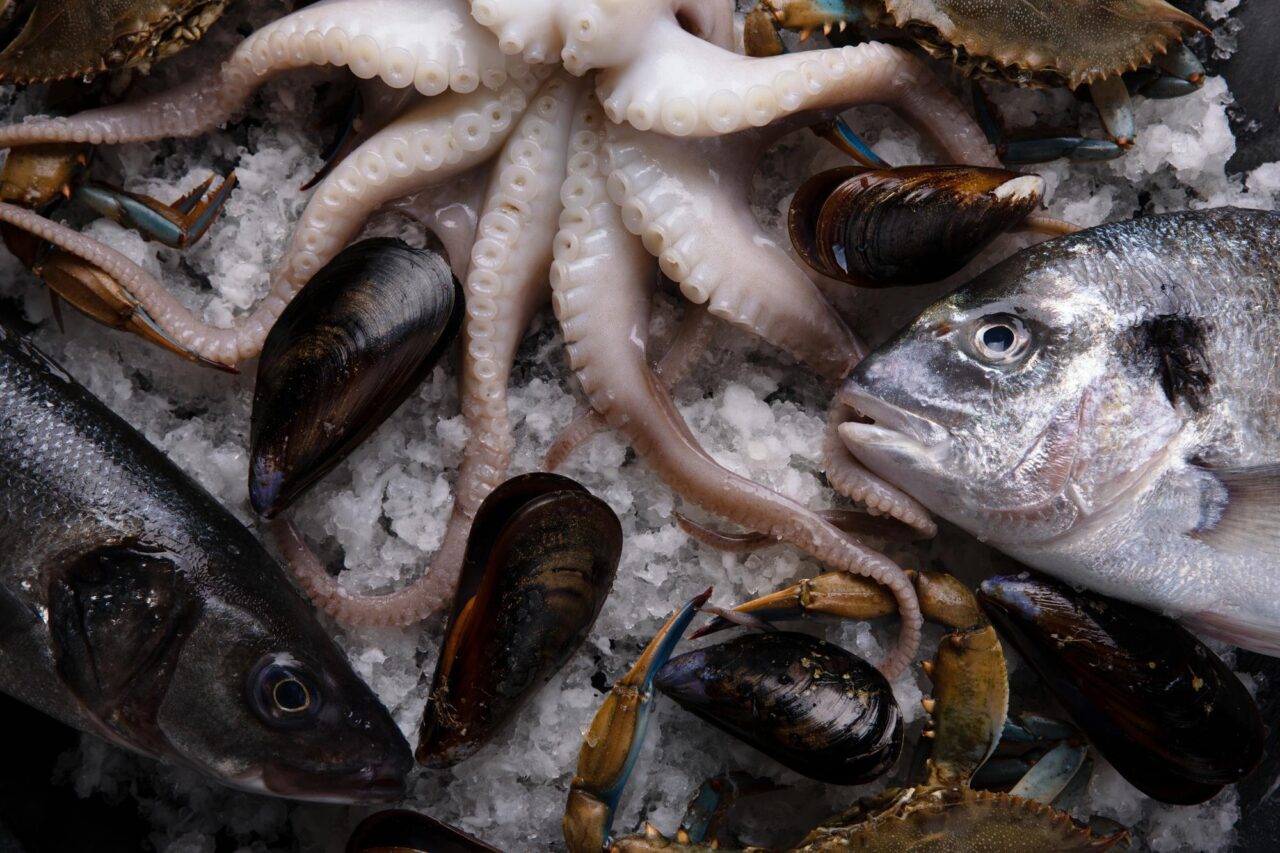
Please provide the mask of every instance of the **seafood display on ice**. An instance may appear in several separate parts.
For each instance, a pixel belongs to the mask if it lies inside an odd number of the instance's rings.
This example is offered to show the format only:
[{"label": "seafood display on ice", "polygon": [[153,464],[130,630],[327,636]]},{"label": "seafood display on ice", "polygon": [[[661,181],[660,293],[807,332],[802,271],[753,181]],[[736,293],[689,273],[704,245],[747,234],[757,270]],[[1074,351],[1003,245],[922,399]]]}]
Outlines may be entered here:
[{"label": "seafood display on ice", "polygon": [[[79,727],[167,763],[85,774],[84,789],[158,773],[179,801],[204,784],[180,768],[286,797],[362,802],[407,787],[402,807],[349,830],[370,811],[262,804],[267,819],[236,823],[237,795],[220,790],[156,823],[173,851],[212,849],[214,832],[270,848],[631,849],[881,847],[941,832],[962,845],[1014,841],[1038,849],[1104,849],[1132,837],[1156,850],[1227,848],[1239,806],[1234,784],[1256,770],[1266,748],[1256,702],[1232,668],[1232,645],[1276,655],[1276,313],[1275,164],[1228,178],[1227,87],[1200,64],[1234,35],[1226,8],[1195,16],[1159,0],[1029,0],[1023,12],[956,0],[644,0],[377,0],[37,3],[0,7],[0,79],[15,83],[0,129],[0,233],[10,250],[11,321],[222,499],[236,522],[91,396],[50,372],[42,381],[69,398],[42,414],[16,390],[4,466],[36,491],[11,490],[12,614],[25,631],[0,650],[5,690]],[[241,521],[272,545],[351,661],[349,668]],[[94,452],[68,472],[36,433],[79,405],[59,440]],[[700,608],[715,617],[696,637],[739,624],[747,633],[671,655]],[[10,331],[5,350],[23,377],[45,364]],[[705,778],[687,821],[672,838],[640,821],[666,826]],[[817,615],[840,619],[793,634],[773,622]],[[182,686],[198,680],[211,692],[197,715]],[[1024,574],[1011,557],[1087,590]],[[731,809],[732,792],[776,806]],[[401,732],[418,737],[412,773]]]}]

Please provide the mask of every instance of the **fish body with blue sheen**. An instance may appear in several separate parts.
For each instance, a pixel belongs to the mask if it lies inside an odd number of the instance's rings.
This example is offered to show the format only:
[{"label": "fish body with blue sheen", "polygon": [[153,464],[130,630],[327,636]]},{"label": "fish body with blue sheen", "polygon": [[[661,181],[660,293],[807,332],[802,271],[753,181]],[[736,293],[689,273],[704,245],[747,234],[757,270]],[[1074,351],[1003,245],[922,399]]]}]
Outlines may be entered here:
[{"label": "fish body with blue sheen", "polygon": [[1280,656],[1280,213],[1225,208],[1152,216],[1093,228],[1025,249],[932,306],[857,366],[838,398],[858,414],[839,428],[844,443],[860,461],[947,519],[1017,559],[1075,584],[1177,616],[1195,628],[1259,652]]},{"label": "fish body with blue sheen", "polygon": [[402,794],[412,762],[407,743],[385,708],[358,677],[275,562],[246,528],[147,440],[20,337],[0,330],[0,690],[67,723],[143,754],[190,767],[233,787],[294,798],[342,802],[392,799]]}]

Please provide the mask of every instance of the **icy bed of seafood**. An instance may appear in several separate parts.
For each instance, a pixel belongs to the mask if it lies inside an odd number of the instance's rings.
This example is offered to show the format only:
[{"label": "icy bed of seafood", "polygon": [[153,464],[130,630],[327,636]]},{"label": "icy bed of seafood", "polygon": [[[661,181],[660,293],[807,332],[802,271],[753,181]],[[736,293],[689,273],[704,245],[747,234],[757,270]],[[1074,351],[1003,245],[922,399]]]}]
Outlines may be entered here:
[{"label": "icy bed of seafood", "polygon": [[[609,502],[622,519],[626,542],[615,588],[586,645],[500,740],[452,770],[421,772],[409,803],[507,850],[557,849],[561,843],[560,816],[582,732],[605,691],[674,606],[711,583],[721,604],[741,600],[818,569],[791,549],[777,546],[745,558],[721,555],[690,541],[674,524],[678,501],[613,437],[602,433],[579,450],[563,470]],[[90,228],[170,283],[189,281],[188,303],[217,317],[248,306],[262,290],[306,197],[299,188],[320,165],[314,79],[299,75],[268,85],[245,123],[199,140],[119,148],[104,155],[128,189],[167,198],[234,164],[242,185],[204,242],[183,254],[161,249],[105,221]],[[330,560],[341,558],[354,589],[382,591],[415,572],[439,543],[448,513],[450,484],[465,438],[448,360],[399,412],[302,502],[296,520]],[[251,518],[245,486],[252,369],[235,378],[196,367],[67,312],[60,332],[43,288],[6,255],[5,295],[21,301],[39,344],[248,522]],[[1229,179],[1223,167],[1235,148],[1225,112],[1232,97],[1221,79],[1210,79],[1201,92],[1179,100],[1139,102],[1140,140],[1126,157],[1105,165],[1042,165],[1052,214],[1087,225],[1147,212],[1224,205],[1273,208],[1280,197],[1280,161]],[[831,506],[835,498],[820,476],[820,441],[830,388],[780,353],[722,327],[710,352],[676,393],[681,412],[719,463],[812,506]],[[215,789],[181,770],[158,767],[87,737],[65,765],[79,789],[137,798],[152,824],[157,850],[214,851],[217,834],[247,850],[338,850],[364,810],[299,805]],[[618,823],[625,831],[644,819],[673,827],[696,784],[719,771],[744,768],[772,776],[788,790],[753,803],[743,834],[766,843],[777,834],[770,819],[800,827],[850,803],[859,794],[803,780],[665,702],[659,702],[644,755]],[[549,312],[522,347],[510,399],[517,440],[513,474],[538,469],[545,449],[582,404]],[[1200,808],[1170,808],[1146,801],[1100,761],[1082,809],[1129,824],[1152,850],[1220,850],[1229,847],[1239,806],[1231,789]],[[336,630],[357,669],[379,693],[411,739],[416,732],[442,625],[435,620],[411,629]],[[803,133],[780,144],[757,180],[757,213],[775,228],[800,177],[839,163],[839,156]],[[840,295],[856,329],[874,345],[948,286],[849,292]],[[275,18],[279,3],[235,4],[204,46],[160,67],[159,82],[174,81],[236,38],[237,26]],[[917,162],[930,156],[885,110],[869,109],[850,114],[854,125],[891,163]],[[991,89],[1011,125],[1050,119],[1071,105],[1065,93]],[[902,556],[910,566],[926,564],[945,551],[953,570],[983,570],[985,551],[947,529],[928,552]],[[876,661],[890,635],[859,626],[830,629],[832,639]],[[923,679],[912,671],[894,685],[916,741]],[[389,210],[371,230],[421,242],[409,216]],[[6,95],[4,120],[34,111],[27,95]],[[1235,3],[1209,3],[1224,15]]]}]

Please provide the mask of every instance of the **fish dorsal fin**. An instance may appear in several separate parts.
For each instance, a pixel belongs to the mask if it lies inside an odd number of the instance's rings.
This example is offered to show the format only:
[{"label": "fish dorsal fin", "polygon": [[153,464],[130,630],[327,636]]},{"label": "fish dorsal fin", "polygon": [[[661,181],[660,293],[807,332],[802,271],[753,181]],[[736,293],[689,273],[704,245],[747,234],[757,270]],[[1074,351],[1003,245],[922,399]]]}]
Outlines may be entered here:
[{"label": "fish dorsal fin", "polygon": [[152,723],[168,685],[169,675],[186,638],[196,625],[201,601],[169,552],[136,544],[122,544],[95,549],[51,570],[49,592],[49,625],[55,664],[60,677],[85,710],[114,735],[147,752],[156,753],[162,745],[153,741],[160,736]]},{"label": "fish dorsal fin", "polygon": [[1192,536],[1220,550],[1236,553],[1270,557],[1280,560],[1280,463],[1244,468],[1203,468],[1222,484],[1226,492],[1226,500],[1216,521],[1192,532]]}]

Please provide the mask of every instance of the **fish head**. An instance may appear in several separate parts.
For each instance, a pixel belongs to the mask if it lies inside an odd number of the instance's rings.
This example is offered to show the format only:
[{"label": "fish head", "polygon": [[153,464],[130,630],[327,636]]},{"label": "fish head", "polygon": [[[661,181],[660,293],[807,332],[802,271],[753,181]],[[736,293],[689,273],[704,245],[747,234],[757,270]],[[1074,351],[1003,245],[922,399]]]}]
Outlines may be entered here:
[{"label": "fish head", "polygon": [[903,489],[935,512],[987,540],[1054,536],[1073,523],[1077,509],[1066,495],[1093,456],[1097,418],[1112,390],[1103,388],[1113,356],[1116,318],[1102,290],[1088,286],[1082,259],[1060,252],[1016,255],[934,305],[858,365],[837,398],[857,414],[838,429],[849,450],[872,471]]},{"label": "fish head", "polygon": [[404,795],[407,776],[413,766],[409,745],[393,718],[326,633],[268,555],[251,542],[261,569],[261,582],[227,588],[224,597],[205,597],[174,660],[155,717],[155,727],[163,738],[163,753],[240,789],[296,799],[342,803],[395,800]]}]

